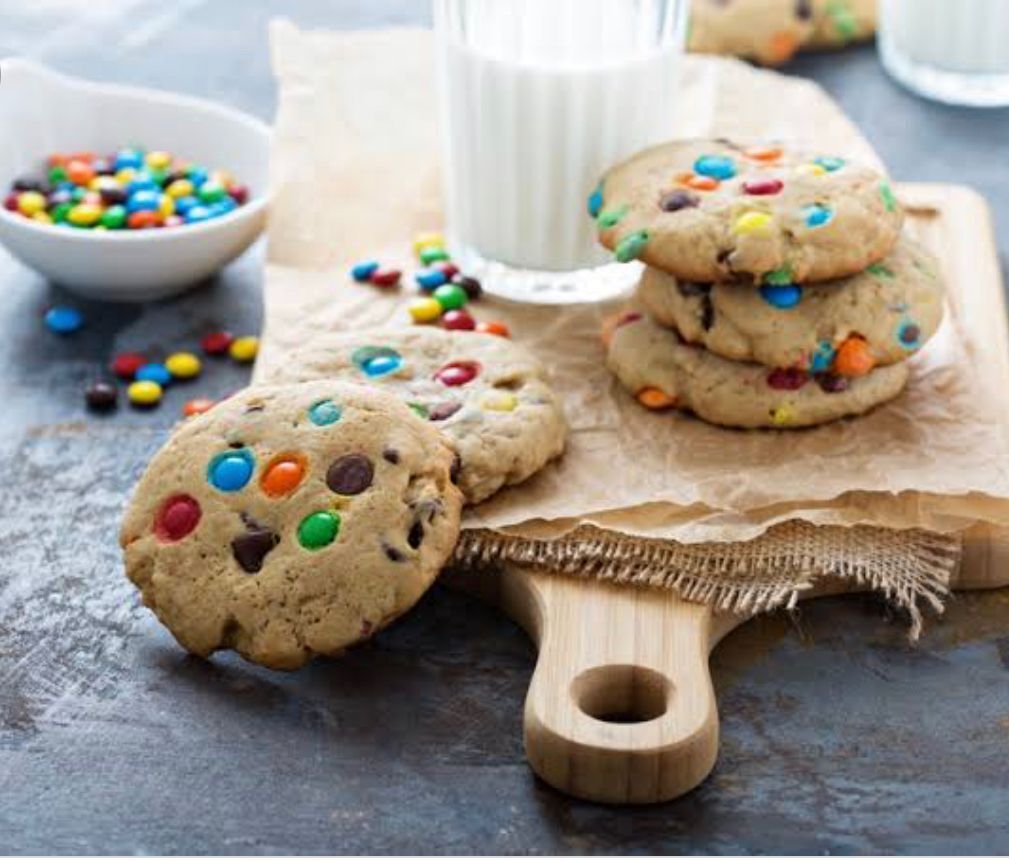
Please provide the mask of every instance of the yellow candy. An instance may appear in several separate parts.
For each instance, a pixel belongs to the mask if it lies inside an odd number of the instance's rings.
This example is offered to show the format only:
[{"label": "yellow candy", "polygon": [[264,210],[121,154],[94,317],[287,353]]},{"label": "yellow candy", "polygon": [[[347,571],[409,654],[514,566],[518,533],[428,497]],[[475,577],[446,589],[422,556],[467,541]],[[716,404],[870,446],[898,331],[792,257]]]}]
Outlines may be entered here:
[{"label": "yellow candy", "polygon": [[766,233],[772,221],[772,215],[762,212],[752,211],[741,214],[735,221],[733,227],[733,233],[740,234]]},{"label": "yellow candy", "polygon": [[176,378],[185,379],[196,377],[201,371],[202,367],[200,359],[194,354],[187,352],[179,352],[171,355],[165,360],[164,364],[172,376]]},{"label": "yellow candy", "polygon": [[414,300],[408,304],[408,312],[415,323],[427,323],[435,321],[441,316],[442,310],[441,304],[434,298],[429,297]]},{"label": "yellow candy", "polygon": [[85,203],[81,203],[73,207],[67,214],[67,220],[71,223],[78,226],[91,226],[95,224],[100,220],[102,213],[102,208],[97,205]]},{"label": "yellow candy", "polygon": [[108,179],[107,177],[101,176],[95,176],[87,185],[88,189],[92,191],[100,191],[102,187],[103,183],[103,179]]},{"label": "yellow candy", "polygon": [[778,426],[783,426],[793,424],[796,418],[796,414],[794,409],[790,404],[786,403],[773,409],[771,413],[771,419],[773,423]]},{"label": "yellow candy", "polygon": [[172,198],[177,199],[193,195],[195,190],[192,182],[185,179],[177,179],[170,183],[165,190],[166,194]]},{"label": "yellow candy", "polygon": [[806,163],[796,167],[795,172],[800,175],[817,176],[821,176],[827,172],[825,168],[821,165],[816,163]]},{"label": "yellow candy", "polygon": [[505,412],[513,411],[518,406],[518,400],[516,396],[509,392],[492,392],[485,396],[481,403],[482,407],[486,410]]},{"label": "yellow candy", "polygon": [[253,361],[257,354],[259,341],[257,337],[253,336],[244,336],[236,339],[232,342],[229,348],[229,354],[233,360],[245,363]]},{"label": "yellow candy", "polygon": [[158,210],[162,216],[167,217],[175,213],[175,202],[173,198],[166,194],[162,194],[159,201]]},{"label": "yellow candy", "polygon": [[42,223],[51,224],[53,221],[52,217],[45,211],[40,211],[35,213],[31,216],[32,220]]},{"label": "yellow candy", "polygon": [[161,400],[163,389],[158,383],[148,380],[142,381],[135,381],[128,386],[127,393],[128,397],[131,402],[135,404],[144,406],[156,404]]},{"label": "yellow candy", "polygon": [[23,215],[31,217],[37,213],[45,210],[46,204],[46,199],[41,193],[34,191],[26,191],[20,193],[17,198],[17,205],[18,209]]},{"label": "yellow candy", "polygon": [[413,244],[413,250],[415,255],[419,255],[424,248],[431,248],[431,247],[444,249],[445,243],[443,234],[439,232],[423,232],[418,234],[414,237]]},{"label": "yellow candy", "polygon": [[115,177],[116,181],[122,185],[128,184],[134,177],[136,173],[136,169],[127,167],[128,168],[123,168],[116,172]]},{"label": "yellow candy", "polygon": [[165,170],[170,166],[172,159],[171,155],[162,151],[155,151],[147,154],[145,161],[147,166],[155,170]]}]

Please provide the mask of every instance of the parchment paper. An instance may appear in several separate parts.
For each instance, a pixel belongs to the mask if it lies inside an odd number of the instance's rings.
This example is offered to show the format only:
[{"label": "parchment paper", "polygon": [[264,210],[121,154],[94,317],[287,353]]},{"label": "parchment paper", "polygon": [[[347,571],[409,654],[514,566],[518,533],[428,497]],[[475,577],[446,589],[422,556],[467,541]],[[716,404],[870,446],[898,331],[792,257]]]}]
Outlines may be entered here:
[{"label": "parchment paper", "polygon": [[[485,299],[475,309],[479,319],[502,319],[549,366],[571,422],[569,449],[562,460],[522,486],[504,492],[470,512],[464,525],[532,539],[552,539],[587,524],[627,534],[689,542],[746,540],[788,520],[848,526],[859,524],[955,533],[979,521],[1009,525],[1009,444],[997,401],[986,390],[986,369],[970,360],[970,336],[951,315],[936,337],[914,362],[909,390],[892,404],[863,417],[805,431],[742,432],[720,429],[675,413],[649,413],[634,402],[604,369],[599,323],[617,304],[538,308]],[[273,155],[273,188],[266,287],[267,322],[257,377],[317,331],[408,322],[403,305],[414,293],[389,294],[351,283],[345,274],[350,262],[371,255],[412,268],[406,253],[414,232],[439,227],[438,141],[432,34],[414,30],[353,33],[300,32],[284,21],[271,28],[273,61],[281,92]],[[670,122],[670,136],[706,134],[800,142],[845,155],[878,161],[868,144],[825,93],[814,84],[722,58],[685,57],[682,109]]]}]

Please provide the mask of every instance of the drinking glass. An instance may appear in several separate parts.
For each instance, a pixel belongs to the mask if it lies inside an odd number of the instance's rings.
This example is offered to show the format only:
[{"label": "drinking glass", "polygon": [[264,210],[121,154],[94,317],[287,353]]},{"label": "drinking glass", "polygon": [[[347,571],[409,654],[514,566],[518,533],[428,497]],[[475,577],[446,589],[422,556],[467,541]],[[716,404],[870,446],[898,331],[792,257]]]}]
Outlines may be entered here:
[{"label": "drinking glass", "polygon": [[434,19],[438,46],[447,237],[453,257],[469,272],[482,279],[487,292],[522,301],[554,303],[600,300],[626,291],[637,278],[640,264],[618,264],[596,243],[596,229],[585,204],[605,169],[645,147],[670,138],[677,83],[677,63],[683,49],[689,0],[434,0]]}]

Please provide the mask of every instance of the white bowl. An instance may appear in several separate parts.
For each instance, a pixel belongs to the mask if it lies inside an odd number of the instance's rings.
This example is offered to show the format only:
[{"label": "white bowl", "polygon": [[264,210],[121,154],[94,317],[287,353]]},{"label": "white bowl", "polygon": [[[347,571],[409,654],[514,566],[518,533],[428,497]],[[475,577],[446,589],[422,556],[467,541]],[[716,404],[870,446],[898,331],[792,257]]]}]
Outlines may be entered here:
[{"label": "white bowl", "polygon": [[95,232],[36,223],[0,207],[0,239],[13,255],[54,282],[92,298],[122,301],[143,301],[178,293],[206,279],[245,250],[257,237],[265,222],[270,132],[266,125],[252,116],[206,101],[154,90],[94,83],[68,77],[20,58],[0,61],[0,184],[5,194],[15,177],[42,174],[44,157],[53,152],[86,151],[109,153],[131,144],[164,150],[214,169],[226,169],[250,189],[249,201],[226,215],[201,223],[157,230]]}]

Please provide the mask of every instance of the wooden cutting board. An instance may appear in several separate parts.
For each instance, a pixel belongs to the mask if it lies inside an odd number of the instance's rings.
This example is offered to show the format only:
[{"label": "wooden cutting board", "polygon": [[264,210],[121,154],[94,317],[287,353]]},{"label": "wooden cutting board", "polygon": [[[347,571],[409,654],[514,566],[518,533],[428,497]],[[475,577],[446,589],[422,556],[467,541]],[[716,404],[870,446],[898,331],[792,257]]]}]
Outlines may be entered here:
[{"label": "wooden cutting board", "polygon": [[[524,733],[527,756],[534,771],[557,789],[581,798],[612,803],[648,803],[669,800],[692,789],[710,773],[718,754],[718,713],[707,659],[719,640],[750,617],[716,613],[706,606],[685,602],[666,590],[612,585],[510,566],[499,576],[464,575],[458,585],[486,596],[528,631],[540,650],[525,704]],[[996,370],[1009,392],[1009,339],[1003,290],[990,214],[983,198],[965,186],[908,184],[897,189],[914,232],[944,263],[954,306],[966,327],[977,334],[983,361]],[[955,587],[965,589],[993,588],[1009,584],[1009,532],[979,528],[966,535]],[[803,597],[859,591],[851,582],[823,582]]]}]

